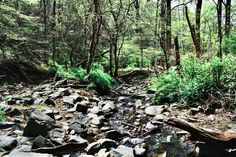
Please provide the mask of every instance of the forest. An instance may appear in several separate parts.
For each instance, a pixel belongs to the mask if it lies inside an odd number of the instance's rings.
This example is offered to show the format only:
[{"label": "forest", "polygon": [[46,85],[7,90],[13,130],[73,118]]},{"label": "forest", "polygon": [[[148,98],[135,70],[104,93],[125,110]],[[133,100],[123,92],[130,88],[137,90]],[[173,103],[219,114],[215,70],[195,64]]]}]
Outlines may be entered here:
[{"label": "forest", "polygon": [[7,157],[236,157],[236,1],[230,0],[0,0],[0,157]]}]

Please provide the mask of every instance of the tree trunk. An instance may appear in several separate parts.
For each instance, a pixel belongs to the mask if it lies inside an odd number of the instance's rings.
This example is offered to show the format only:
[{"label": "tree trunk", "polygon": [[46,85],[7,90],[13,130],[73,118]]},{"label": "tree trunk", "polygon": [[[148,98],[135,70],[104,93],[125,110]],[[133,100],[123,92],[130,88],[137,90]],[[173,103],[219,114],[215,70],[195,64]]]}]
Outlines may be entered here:
[{"label": "tree trunk", "polygon": [[228,38],[229,37],[231,28],[231,0],[226,0],[225,13],[225,17],[226,15],[225,20],[225,34]]},{"label": "tree trunk", "polygon": [[219,43],[217,56],[220,58],[222,58],[222,0],[218,0],[217,5],[217,15],[218,19],[217,17],[218,21],[217,19],[218,23],[218,37]]},{"label": "tree trunk", "polygon": [[179,68],[181,59],[180,61],[180,57],[179,46],[178,36],[176,36],[174,41],[175,45],[176,59],[176,64],[178,70]]},{"label": "tree trunk", "polygon": [[164,40],[166,40],[166,2],[165,0],[161,0],[161,4],[160,17],[160,26],[161,30],[160,34],[161,32],[160,41],[160,45],[164,53],[165,65],[165,69],[168,70],[169,68],[168,57],[166,43],[168,43]]},{"label": "tree trunk", "polygon": [[53,13],[52,14],[53,18],[53,22],[52,26],[53,28],[53,41],[52,42],[53,46],[52,44],[53,47],[52,58],[55,59],[55,55],[56,51],[55,53],[56,49],[56,39],[55,35],[56,29],[55,31],[56,23],[56,0],[54,0],[53,3]]},{"label": "tree trunk", "polygon": [[166,49],[168,56],[172,55],[170,54],[171,52],[170,53],[171,47],[171,0],[167,0],[166,3],[167,10],[166,11]]},{"label": "tree trunk", "polygon": [[86,70],[87,74],[89,74],[93,60],[96,50],[99,40],[100,32],[102,17],[100,11],[100,0],[95,0],[93,1],[94,9],[94,15],[92,27],[92,35],[91,39],[90,48],[89,52],[87,65]]},{"label": "tree trunk", "polygon": [[43,11],[44,25],[44,35],[46,41],[47,38],[47,11],[46,4],[46,0],[43,0]]},{"label": "tree trunk", "polygon": [[196,39],[199,46],[198,49],[199,49],[198,52],[199,50],[199,55],[202,55],[201,46],[201,38],[200,34],[201,22],[201,14],[202,4],[202,0],[197,0],[196,16]]},{"label": "tree trunk", "polygon": [[185,14],[187,21],[190,31],[191,35],[195,48],[197,58],[200,58],[202,53],[201,50],[201,46],[198,39],[197,38],[195,27],[195,26],[191,24],[188,13],[188,9],[186,5],[185,8]]}]

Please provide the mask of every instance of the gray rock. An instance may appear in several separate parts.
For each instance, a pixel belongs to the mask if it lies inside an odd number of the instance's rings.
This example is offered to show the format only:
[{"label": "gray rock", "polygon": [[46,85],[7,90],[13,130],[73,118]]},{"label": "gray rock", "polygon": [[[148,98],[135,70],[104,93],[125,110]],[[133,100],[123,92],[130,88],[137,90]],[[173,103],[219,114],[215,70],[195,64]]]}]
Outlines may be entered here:
[{"label": "gray rock", "polygon": [[4,148],[2,149],[9,151],[13,149],[19,145],[19,142],[16,138],[8,136],[0,136],[0,148]]},{"label": "gray rock", "polygon": [[43,147],[53,147],[54,146],[50,140],[45,138],[41,136],[38,136],[34,141],[32,145],[32,149],[35,149]]},{"label": "gray rock", "polygon": [[57,92],[54,93],[50,96],[53,98],[58,98],[64,96],[69,96],[71,94],[68,88],[59,88]]},{"label": "gray rock", "polygon": [[163,106],[148,106],[150,107],[146,107],[145,112],[147,114],[153,116],[155,116],[159,114],[163,113],[164,109]]},{"label": "gray rock", "polygon": [[85,132],[85,127],[86,129],[85,125],[77,122],[75,122],[69,125],[69,131],[75,130],[74,131],[76,132],[74,133],[80,134],[84,134]]},{"label": "gray rock", "polygon": [[55,106],[56,105],[55,101],[49,98],[48,98],[46,99],[45,99],[43,103],[47,105],[50,105]]},{"label": "gray rock", "polygon": [[51,138],[64,138],[65,136],[65,130],[60,128],[56,128],[52,130],[49,132],[50,139]]},{"label": "gray rock", "polygon": [[33,104],[38,105],[43,104],[44,100],[43,98],[37,98],[35,99]]},{"label": "gray rock", "polygon": [[144,142],[144,139],[138,138],[133,138],[128,141],[133,145],[136,145]]},{"label": "gray rock", "polygon": [[88,141],[87,140],[82,138],[82,137],[74,135],[70,135],[69,138],[68,142],[78,142],[76,143],[87,145],[88,143]]},{"label": "gray rock", "polygon": [[88,154],[93,154],[97,153],[100,149],[107,148],[105,149],[113,148],[117,146],[117,144],[114,140],[106,139],[100,139],[96,142],[94,142],[88,145],[88,148],[87,146],[86,150]]},{"label": "gray rock", "polygon": [[142,106],[143,106],[142,101],[143,100],[138,99],[140,100],[136,100],[135,103],[135,107],[138,108]]},{"label": "gray rock", "polygon": [[97,157],[108,157],[109,156],[109,152],[107,152],[107,149],[103,149],[99,150],[99,152],[97,153]]},{"label": "gray rock", "polygon": [[142,145],[136,145],[134,149],[135,155],[138,156],[145,156],[146,150]]},{"label": "gray rock", "polygon": [[157,127],[150,122],[148,122],[145,127],[145,129],[150,130],[152,130],[156,128]]},{"label": "gray rock", "polygon": [[106,113],[107,112],[113,111],[116,110],[116,106],[113,101],[108,101],[106,102],[105,103],[105,104],[102,109],[102,111]]},{"label": "gray rock", "polygon": [[88,109],[88,110],[90,113],[97,114],[101,111],[99,107],[98,106],[94,106],[93,108]]},{"label": "gray rock", "polygon": [[30,137],[36,137],[40,135],[45,136],[49,135],[48,134],[48,132],[51,128],[55,121],[49,116],[44,113],[41,112],[37,110],[34,110],[32,111],[29,110],[25,112],[25,116],[27,117],[28,121],[26,127],[24,129],[23,136]]},{"label": "gray rock", "polygon": [[116,149],[112,149],[110,152],[110,157],[134,157],[134,150],[133,148],[122,145],[118,146]]},{"label": "gray rock", "polygon": [[47,154],[36,153],[28,152],[18,152],[14,153],[10,153],[7,157],[53,157],[53,155]]},{"label": "gray rock", "polygon": [[40,110],[35,109],[37,110],[26,110],[25,112],[25,116],[29,119],[37,121],[41,123],[50,124],[54,124],[55,120],[51,118],[51,117],[44,113],[39,111]]},{"label": "gray rock", "polygon": [[86,149],[87,153],[90,154],[94,154],[98,152],[101,148],[101,144],[98,142],[94,142],[90,144],[89,144]]},{"label": "gray rock", "polygon": [[74,110],[79,112],[86,113],[87,113],[88,107],[89,109],[89,104],[91,104],[87,101],[80,101],[82,102],[77,102],[74,107]]},{"label": "gray rock", "polygon": [[110,130],[106,132],[105,133],[105,138],[112,139],[112,140],[116,140],[120,138],[121,136],[122,138],[122,134],[115,130]]},{"label": "gray rock", "polygon": [[154,121],[159,121],[161,122],[167,117],[162,114],[158,114],[160,115],[157,115],[154,117],[153,118]]},{"label": "gray rock", "polygon": [[97,117],[99,116],[95,117],[93,117],[90,122],[92,122],[90,123],[98,126],[101,126],[102,125],[105,118],[102,116]]}]

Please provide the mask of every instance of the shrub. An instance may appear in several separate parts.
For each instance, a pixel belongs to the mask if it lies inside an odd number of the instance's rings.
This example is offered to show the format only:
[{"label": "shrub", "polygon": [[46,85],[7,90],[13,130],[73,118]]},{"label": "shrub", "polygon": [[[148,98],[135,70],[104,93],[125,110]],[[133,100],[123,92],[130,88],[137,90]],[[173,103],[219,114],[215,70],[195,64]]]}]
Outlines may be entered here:
[{"label": "shrub", "polygon": [[6,121],[5,120],[5,112],[1,110],[0,111],[0,122]]},{"label": "shrub", "polygon": [[211,59],[208,61],[200,60],[192,56],[187,55],[182,58],[181,66],[182,66],[181,70],[177,73],[176,71],[172,71],[165,73],[161,76],[155,81],[156,89],[156,101],[160,103],[163,102],[167,102],[179,100],[190,102],[194,102],[209,99],[209,94],[217,97],[217,93],[221,93],[223,92],[231,95],[234,94],[236,86],[236,58],[230,55],[225,56],[222,60],[216,57]]},{"label": "shrub", "polygon": [[[89,79],[90,83],[89,87],[95,89],[98,93],[103,94],[107,94],[115,83],[114,79],[108,74],[104,72],[104,68],[99,64],[96,63],[92,65],[91,70],[89,74]],[[49,61],[49,69],[52,73],[64,78],[71,79],[77,79],[81,81],[85,81],[87,77],[86,70],[82,68],[68,67],[66,69],[64,65],[61,65],[53,61]]]},{"label": "shrub", "polygon": [[179,90],[180,76],[175,71],[172,71],[165,73],[155,80],[156,95],[155,99],[157,103],[170,102],[176,101],[178,98]]},{"label": "shrub", "polygon": [[89,79],[91,82],[90,87],[91,87],[97,91],[98,93],[103,94],[107,94],[110,90],[111,89],[115,82],[113,78],[102,70],[103,69],[92,69],[89,75]]}]

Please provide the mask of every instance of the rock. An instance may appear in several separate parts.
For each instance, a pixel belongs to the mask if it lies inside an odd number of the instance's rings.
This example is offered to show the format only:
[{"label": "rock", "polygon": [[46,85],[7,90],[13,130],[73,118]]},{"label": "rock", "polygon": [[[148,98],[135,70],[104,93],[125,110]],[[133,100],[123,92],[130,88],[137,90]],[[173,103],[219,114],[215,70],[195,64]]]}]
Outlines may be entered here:
[{"label": "rock", "polygon": [[134,149],[135,155],[138,156],[145,156],[146,150],[143,146],[142,144],[138,144],[140,145],[136,145]]},{"label": "rock", "polygon": [[0,122],[0,129],[5,129],[12,128],[12,130],[20,129],[22,127],[18,124],[13,122]]},{"label": "rock", "polygon": [[69,96],[63,97],[63,101],[65,104],[72,105],[76,104],[78,102],[82,101],[83,99],[84,98],[78,95],[71,95]]},{"label": "rock", "polygon": [[162,114],[159,114],[155,116],[155,118],[154,116],[152,120],[157,121],[163,122],[162,121],[166,118],[164,117],[167,117]]},{"label": "rock", "polygon": [[74,135],[70,135],[69,138],[68,142],[76,142],[80,144],[83,144],[87,146],[88,142],[87,140],[82,138],[82,137]]},{"label": "rock", "polygon": [[138,138],[133,138],[128,140],[132,145],[136,145],[144,142],[144,139]]},{"label": "rock", "polygon": [[105,138],[112,139],[112,140],[116,140],[122,137],[122,134],[115,130],[110,130],[106,132],[105,133]]},{"label": "rock", "polygon": [[114,140],[106,139],[100,139],[96,142],[94,142],[90,144],[87,146],[86,150],[88,154],[94,154],[98,152],[99,150],[104,148],[108,149],[114,147],[118,146],[117,145],[117,144]]},{"label": "rock", "polygon": [[143,100],[138,99],[140,100],[136,100],[135,103],[135,107],[138,108],[142,106],[143,106],[142,101]]},{"label": "rock", "polygon": [[150,122],[148,122],[145,127],[145,129],[150,130],[152,130],[156,128],[156,126],[155,126]]},{"label": "rock", "polygon": [[43,113],[47,115],[53,119],[55,119],[54,112],[53,110],[49,108],[45,108],[45,111]]},{"label": "rock", "polygon": [[22,103],[27,106],[29,106],[33,104],[34,104],[34,99],[32,98],[24,98],[21,103]]},{"label": "rock", "polygon": [[31,111],[29,110],[25,112],[25,116],[29,119],[28,120],[26,127],[24,129],[23,136],[30,137],[36,137],[40,135],[45,136],[47,136],[49,131],[54,123],[54,120],[49,116],[37,110]]},{"label": "rock", "polygon": [[43,103],[47,105],[50,105],[55,106],[56,105],[55,101],[49,98],[48,98],[46,99],[45,99]]},{"label": "rock", "polygon": [[32,149],[35,149],[43,147],[53,147],[54,146],[50,140],[45,138],[41,136],[38,136],[34,141],[32,145]]},{"label": "rock", "polygon": [[37,121],[41,123],[50,124],[48,125],[54,124],[55,120],[51,118],[51,117],[46,114],[39,111],[40,110],[34,109],[36,110],[26,110],[24,114],[25,114],[25,116],[29,119]]},{"label": "rock", "polygon": [[110,157],[134,157],[134,150],[133,148],[122,145],[118,146],[116,149],[112,149],[110,152]]},{"label": "rock", "polygon": [[109,112],[114,111],[116,110],[116,106],[113,101],[108,101],[104,103],[107,103],[103,106],[102,111],[105,113]]},{"label": "rock", "polygon": [[8,136],[0,136],[0,148],[2,148],[7,151],[10,151],[19,145],[19,142],[16,138]]},{"label": "rock", "polygon": [[97,114],[101,112],[100,108],[98,106],[94,106],[93,108],[88,109],[89,112],[95,114]]},{"label": "rock", "polygon": [[98,142],[94,142],[90,144],[89,144],[86,149],[87,153],[90,154],[94,154],[98,152],[101,148],[101,144]]},{"label": "rock", "polygon": [[103,149],[99,150],[99,152],[97,153],[97,157],[108,157],[109,156],[109,152],[107,152],[107,149]]},{"label": "rock", "polygon": [[90,120],[91,124],[93,124],[99,126],[101,126],[102,125],[105,118],[102,116],[97,117],[99,116],[95,117],[93,117],[91,121]]},{"label": "rock", "polygon": [[53,157],[53,155],[47,154],[36,153],[28,152],[18,152],[14,153],[10,153],[7,157]]},{"label": "rock", "polygon": [[58,98],[64,96],[69,96],[71,94],[68,88],[59,88],[57,92],[53,93],[51,96],[51,98]]},{"label": "rock", "polygon": [[15,109],[12,110],[8,112],[7,113],[6,115],[10,117],[13,117],[22,115],[22,112],[19,110],[15,108]]},{"label": "rock", "polygon": [[100,139],[96,142],[100,143],[102,148],[107,148],[116,147],[117,145],[116,141],[109,139]]},{"label": "rock", "polygon": [[84,101],[76,103],[74,107],[75,109],[75,111],[85,113],[83,114],[87,113],[88,108],[90,103],[87,101]]},{"label": "rock", "polygon": [[146,107],[145,112],[147,114],[153,116],[155,116],[159,114],[163,113],[164,109],[163,106],[148,106],[150,107]]},{"label": "rock", "polygon": [[29,120],[27,123],[26,127],[25,127],[23,132],[23,136],[30,137],[36,137],[40,135],[45,136],[49,135],[48,134],[48,132],[50,129],[45,123],[41,123],[37,121],[33,120]]},{"label": "rock", "polygon": [[84,134],[85,132],[85,127],[86,129],[85,125],[77,122],[75,122],[69,125],[69,131],[75,130],[74,131],[76,132],[74,133],[80,134]]},{"label": "rock", "polygon": [[38,105],[43,104],[44,100],[43,98],[36,98],[33,103],[34,105]]},{"label": "rock", "polygon": [[11,111],[11,106],[7,105],[6,102],[1,102],[0,105],[0,110],[5,111],[3,112],[7,113]]}]

